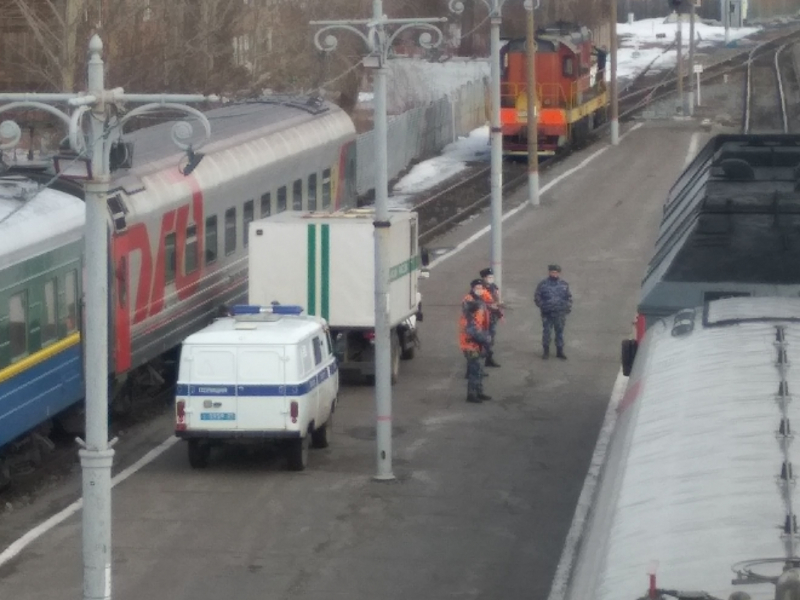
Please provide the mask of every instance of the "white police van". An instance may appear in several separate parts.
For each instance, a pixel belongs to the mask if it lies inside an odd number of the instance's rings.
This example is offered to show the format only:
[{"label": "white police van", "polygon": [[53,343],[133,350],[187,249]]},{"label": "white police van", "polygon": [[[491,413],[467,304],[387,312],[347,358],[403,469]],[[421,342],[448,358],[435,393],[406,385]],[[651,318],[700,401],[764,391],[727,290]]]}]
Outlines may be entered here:
[{"label": "white police van", "polygon": [[327,447],[339,390],[338,371],[327,326],[322,318],[301,315],[303,310],[300,306],[277,305],[266,307],[242,305],[232,307],[232,316],[219,319],[204,329],[188,337],[182,344],[176,396],[176,436],[187,440],[190,465],[194,468],[207,467],[211,446],[231,441],[278,440],[286,443],[289,468],[302,471],[307,465],[309,446]]}]

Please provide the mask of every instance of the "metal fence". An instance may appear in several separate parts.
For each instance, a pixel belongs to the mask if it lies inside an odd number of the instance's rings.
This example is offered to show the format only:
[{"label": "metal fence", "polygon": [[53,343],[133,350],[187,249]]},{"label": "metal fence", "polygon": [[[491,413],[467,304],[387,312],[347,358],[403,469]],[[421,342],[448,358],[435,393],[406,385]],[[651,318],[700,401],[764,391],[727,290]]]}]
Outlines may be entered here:
[{"label": "metal fence", "polygon": [[[425,159],[438,153],[448,144],[486,123],[487,119],[485,90],[487,81],[483,79],[467,83],[455,92],[426,106],[413,108],[401,114],[388,117],[388,175],[390,180],[394,179],[413,162]],[[357,139],[357,193],[361,197],[375,188],[375,132],[372,130],[359,135]]]}]

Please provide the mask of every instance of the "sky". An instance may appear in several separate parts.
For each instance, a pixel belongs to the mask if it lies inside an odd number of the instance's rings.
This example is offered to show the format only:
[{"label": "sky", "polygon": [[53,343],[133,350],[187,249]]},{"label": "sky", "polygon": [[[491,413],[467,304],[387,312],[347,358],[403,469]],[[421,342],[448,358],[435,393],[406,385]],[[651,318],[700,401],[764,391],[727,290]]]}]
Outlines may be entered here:
[{"label": "sky", "polygon": [[[417,164],[390,189],[390,204],[405,206],[414,195],[436,186],[467,168],[469,163],[490,162],[489,127],[484,125],[445,147],[440,155]],[[672,50],[665,54],[661,54],[674,41],[677,28],[676,22],[665,22],[664,18],[638,20],[631,24],[619,24],[618,75],[622,85],[652,64],[650,69],[655,72],[674,67],[677,61],[676,52]],[[448,63],[439,64],[416,61],[413,71],[414,77],[421,77],[427,72],[429,82],[442,82],[438,98],[452,92],[454,81],[464,82],[463,76],[468,72],[464,66],[450,67],[453,71],[447,75]],[[697,21],[695,25],[695,34],[698,48],[724,47],[724,27],[708,25]],[[756,27],[730,29],[730,41],[741,39],[760,31]],[[689,39],[689,23],[685,21],[682,25],[683,46],[688,49]],[[372,93],[362,93],[359,100],[364,103],[372,102]],[[476,75],[483,73],[482,67],[475,67]],[[485,68],[488,76],[488,61],[481,61]],[[666,34],[662,39],[657,34]]]}]

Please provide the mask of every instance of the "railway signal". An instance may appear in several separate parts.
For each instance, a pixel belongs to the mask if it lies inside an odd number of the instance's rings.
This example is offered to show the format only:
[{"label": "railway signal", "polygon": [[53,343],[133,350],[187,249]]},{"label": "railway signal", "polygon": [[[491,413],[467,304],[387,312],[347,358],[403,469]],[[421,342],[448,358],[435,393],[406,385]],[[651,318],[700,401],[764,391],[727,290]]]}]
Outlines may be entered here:
[{"label": "railway signal", "polygon": [[[86,278],[84,306],[86,315],[83,332],[85,352],[86,440],[78,440],[82,448],[79,452],[83,475],[83,530],[84,600],[110,600],[112,593],[111,524],[111,473],[115,440],[108,441],[108,339],[109,291],[108,286],[107,203],[111,170],[124,124],[130,119],[152,111],[174,110],[195,117],[203,127],[206,140],[210,138],[210,125],[203,113],[184,104],[218,100],[202,95],[126,94],[122,88],[106,89],[102,56],[103,45],[99,35],[94,35],[89,42],[88,91],[84,94],[62,93],[45,94],[29,93],[0,93],[0,101],[9,102],[0,107],[0,113],[22,108],[35,108],[56,116],[68,127],[70,149],[75,153],[69,161],[58,161],[59,175],[84,180],[86,209],[85,232]],[[190,144],[193,129],[190,123],[180,122],[172,130],[172,141],[197,159],[201,156],[195,153],[200,144]],[[21,128],[13,121],[8,120],[0,124],[0,150],[16,147],[22,136]],[[123,102],[141,104],[120,118],[115,107]],[[53,105],[70,106],[70,114]],[[88,128],[84,128],[84,119],[88,120]]]}]

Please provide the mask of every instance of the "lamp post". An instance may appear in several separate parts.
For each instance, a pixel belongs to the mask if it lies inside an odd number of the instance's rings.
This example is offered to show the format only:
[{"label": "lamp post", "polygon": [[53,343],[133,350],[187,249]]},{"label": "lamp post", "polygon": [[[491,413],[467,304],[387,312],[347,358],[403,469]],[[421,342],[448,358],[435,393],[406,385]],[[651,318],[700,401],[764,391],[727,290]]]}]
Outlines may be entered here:
[{"label": "lamp post", "polygon": [[610,0],[610,82],[611,124],[610,129],[611,145],[619,145],[619,117],[618,94],[617,69],[617,0]]},{"label": "lamp post", "polygon": [[[111,472],[115,440],[108,441],[108,291],[108,248],[109,214],[106,204],[110,183],[110,155],[112,147],[119,141],[124,123],[131,118],[153,110],[173,109],[190,115],[200,120],[205,130],[205,139],[210,138],[210,123],[200,111],[180,103],[209,101],[217,98],[198,95],[170,95],[126,94],[122,88],[105,89],[101,39],[95,34],[89,42],[88,91],[80,94],[62,93],[49,94],[21,93],[0,94],[0,101],[10,102],[0,106],[0,113],[22,108],[37,108],[59,118],[68,128],[70,148],[79,155],[69,167],[73,174],[75,165],[84,167],[86,216],[85,227],[85,271],[83,340],[85,351],[86,440],[78,440],[83,479],[83,530],[84,600],[109,600],[112,594],[111,523]],[[0,150],[14,148],[21,140],[21,130],[16,122],[8,120],[0,123]],[[192,125],[182,120],[173,129],[173,141],[184,150],[193,150],[187,142],[192,136]],[[119,119],[110,108],[122,102],[143,104]],[[70,114],[55,106],[65,104],[72,109]],[[84,124],[88,118],[88,131]]]},{"label": "lamp post", "polygon": [[533,206],[540,206],[539,187],[538,154],[538,115],[536,77],[536,58],[535,19],[534,12],[538,5],[538,0],[535,8],[532,0],[525,0],[524,4],[527,14],[526,52],[527,60],[527,110],[528,162],[528,201]]},{"label": "lamp post", "polygon": [[[490,75],[491,79],[491,123],[490,127],[491,137],[491,264],[497,284],[502,290],[502,134],[500,106],[501,102],[500,47],[500,28],[502,21],[502,8],[505,0],[481,0],[488,10],[491,23],[490,49],[491,53]],[[452,12],[460,14],[464,11],[464,5],[460,0],[449,0],[449,7]]]},{"label": "lamp post", "polygon": [[[376,398],[377,480],[393,480],[392,459],[391,338],[391,330],[389,318],[389,245],[388,174],[388,129],[386,87],[387,72],[386,65],[393,42],[401,32],[413,29],[421,30],[419,42],[422,47],[431,48],[438,46],[443,40],[443,33],[432,24],[446,21],[446,18],[414,19],[389,19],[383,13],[382,0],[372,0],[373,14],[371,19],[351,20],[311,21],[310,25],[321,26],[313,39],[318,50],[329,52],[336,49],[338,41],[333,32],[339,30],[353,33],[363,40],[369,52],[363,61],[365,66],[374,70],[376,165],[375,211],[375,341],[376,371],[375,376]],[[388,31],[389,26],[399,26],[392,32]]]}]

